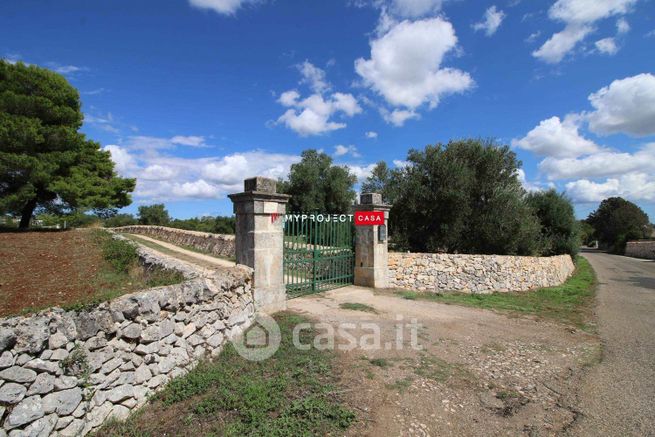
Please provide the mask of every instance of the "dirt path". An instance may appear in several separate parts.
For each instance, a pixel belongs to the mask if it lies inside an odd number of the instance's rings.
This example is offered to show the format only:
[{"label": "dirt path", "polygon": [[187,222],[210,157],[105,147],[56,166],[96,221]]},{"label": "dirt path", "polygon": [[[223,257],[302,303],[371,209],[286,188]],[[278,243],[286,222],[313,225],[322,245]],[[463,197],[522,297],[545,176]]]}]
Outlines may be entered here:
[{"label": "dirt path", "polygon": [[[355,435],[487,436],[492,435],[555,435],[567,429],[575,419],[575,414],[569,403],[573,398],[569,394],[576,385],[583,367],[598,355],[598,344],[592,336],[558,324],[524,318],[509,317],[489,311],[422,301],[407,300],[357,287],[348,287],[321,294],[288,301],[290,309],[337,328],[345,323],[354,324],[350,330],[358,341],[371,338],[372,328],[361,323],[373,322],[381,332],[380,347],[341,351],[342,378],[351,389],[348,393],[350,404],[355,406],[363,420],[348,433]],[[402,348],[397,347],[398,323],[408,323],[414,318],[422,326],[418,331],[419,350],[412,347],[409,328],[405,327]],[[345,303],[363,303],[373,308],[375,313],[344,309],[339,306]]]},{"label": "dirt path", "polygon": [[589,252],[584,254],[596,271],[600,283],[597,295],[598,302],[597,311],[599,331],[603,345],[603,359],[583,380],[580,396],[581,417],[572,430],[572,434],[583,436],[612,435],[651,436],[655,434],[655,261],[616,256],[597,252]]},{"label": "dirt path", "polygon": [[216,266],[227,267],[234,267],[237,263],[212,256],[185,249],[176,245],[142,235],[128,234],[123,234],[127,237],[137,242],[139,242],[153,249],[187,262],[206,268],[215,268]]}]

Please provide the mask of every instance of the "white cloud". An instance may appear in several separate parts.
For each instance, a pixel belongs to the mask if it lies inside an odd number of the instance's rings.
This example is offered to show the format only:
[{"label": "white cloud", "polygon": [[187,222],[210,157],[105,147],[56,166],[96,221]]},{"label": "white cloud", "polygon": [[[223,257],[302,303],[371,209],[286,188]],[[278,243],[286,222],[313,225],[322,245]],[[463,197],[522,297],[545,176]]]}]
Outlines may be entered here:
[{"label": "white cloud", "polygon": [[231,15],[235,14],[237,10],[247,3],[252,2],[248,0],[189,0],[190,5],[197,8],[202,9],[208,9],[220,14],[227,15]]},{"label": "white cloud", "polygon": [[599,147],[593,142],[583,137],[579,132],[580,117],[575,115],[568,115],[562,120],[556,116],[542,121],[523,138],[512,140],[512,146],[531,151],[537,155],[561,158],[575,157],[598,151]]},{"label": "white cloud", "polygon": [[80,67],[73,65],[62,65],[54,62],[50,62],[45,64],[54,71],[61,74],[70,74],[82,71],[86,71],[89,70],[85,67]]},{"label": "white cloud", "polygon": [[634,172],[655,173],[655,142],[646,145],[636,153],[618,152],[605,150],[582,158],[567,158],[559,159],[548,157],[539,164],[539,171],[546,174],[549,180],[584,178],[594,178],[616,176]]},{"label": "white cloud", "polygon": [[392,161],[394,165],[394,166],[398,168],[402,168],[406,167],[410,165],[410,163],[409,161],[401,160],[394,160]]},{"label": "white cloud", "polygon": [[324,71],[305,60],[304,64],[297,65],[302,77],[299,83],[308,85],[315,93],[301,100],[301,94],[296,90],[289,90],[280,94],[277,102],[289,109],[277,119],[277,123],[282,123],[302,136],[317,135],[346,127],[345,123],[331,120],[333,116],[338,115],[350,117],[363,111],[356,99],[352,94],[336,92],[328,96],[326,92],[331,87],[326,80]]},{"label": "white cloud", "polygon": [[625,18],[619,18],[616,23],[617,31],[618,34],[624,34],[630,31],[631,28],[629,23],[628,22]]},{"label": "white cloud", "polygon": [[403,112],[386,119],[394,120],[400,124],[409,118],[418,116],[412,112],[418,107],[427,103],[430,108],[436,107],[442,97],[451,94],[464,92],[473,86],[474,82],[468,73],[452,68],[441,68],[443,57],[457,46],[457,40],[452,24],[440,17],[429,19],[394,23],[386,33],[370,42],[371,48],[370,59],[359,58],[355,62],[355,70],[362,77],[364,84],[382,96],[393,107],[404,107]]},{"label": "white cloud", "polygon": [[143,179],[156,181],[161,180],[167,180],[171,179],[175,176],[177,172],[172,167],[166,166],[156,164],[148,166],[139,173],[138,177]]},{"label": "white cloud", "polygon": [[174,196],[181,198],[217,198],[221,197],[221,190],[217,187],[201,179],[191,182],[185,182],[181,184],[172,184],[172,192]]},{"label": "white cloud", "polygon": [[336,145],[335,147],[334,156],[343,156],[348,154],[356,158],[361,156],[356,147],[357,146],[351,145]]},{"label": "white cloud", "polygon": [[306,60],[297,66],[302,76],[301,83],[308,84],[315,93],[321,93],[330,88],[329,84],[326,80],[325,71],[315,66]]},{"label": "white cloud", "polygon": [[326,99],[321,94],[314,94],[301,101],[296,100],[289,102],[288,94],[284,93],[278,101],[286,106],[293,106],[293,108],[287,110],[283,115],[278,118],[278,123],[283,123],[289,128],[295,131],[302,136],[315,135],[321,134],[346,127],[346,123],[336,122],[330,120],[333,115],[340,113],[350,117],[362,111],[356,100],[351,94],[335,93]]},{"label": "white cloud", "polygon": [[530,34],[525,40],[525,42],[530,43],[534,42],[541,34],[541,31],[538,30]]},{"label": "white cloud", "polygon": [[609,55],[615,55],[618,51],[618,47],[614,38],[608,37],[609,38],[604,38],[595,42],[595,46],[597,50],[601,53]]},{"label": "white cloud", "polygon": [[559,63],[564,57],[569,52],[590,33],[594,30],[593,27],[584,25],[567,25],[564,30],[555,34],[537,50],[533,52],[533,56],[549,63]]},{"label": "white cloud", "polygon": [[349,164],[345,166],[357,177],[358,182],[363,182],[371,175],[374,168],[375,168],[376,164],[371,164],[363,166],[357,165],[353,165]]},{"label": "white cloud", "polygon": [[412,119],[419,119],[420,115],[412,110],[399,109],[395,109],[390,112],[383,109],[381,112],[384,120],[393,125],[397,127],[403,126],[406,121]]},{"label": "white cloud", "polygon": [[577,180],[566,184],[566,192],[575,202],[580,203],[599,202],[606,198],[616,196],[624,197],[633,201],[646,201],[650,202],[655,200],[655,178],[652,174],[638,173],[631,173],[615,178],[610,178],[601,182],[597,182],[586,179]]},{"label": "white cloud", "polygon": [[112,114],[108,113],[105,115],[98,115],[96,116],[89,114],[84,113],[84,123],[88,123],[98,129],[108,132],[116,134],[121,131],[115,126],[115,121]]},{"label": "white cloud", "polygon": [[367,131],[365,134],[366,138],[370,139],[374,139],[378,138],[378,133],[374,131]]},{"label": "white cloud", "polygon": [[561,31],[556,33],[537,50],[533,52],[533,56],[549,63],[559,63],[580,42],[589,34],[594,31],[594,22],[616,15],[622,15],[627,13],[637,0],[558,0],[551,7],[548,14],[551,19],[565,23],[565,28]]},{"label": "white cloud", "polygon": [[609,86],[603,88],[589,96],[589,101],[595,110],[586,115],[591,130],[596,133],[603,134],[608,134],[620,132],[635,136],[655,135],[655,75],[648,73],[644,73],[635,76],[613,81]]},{"label": "white cloud", "polygon": [[202,136],[182,136],[178,135],[171,138],[170,141],[172,144],[179,145],[194,147],[205,147],[205,138]]},{"label": "white cloud", "polygon": [[138,168],[136,160],[127,150],[117,145],[107,145],[102,149],[110,152],[112,161],[115,163],[115,169],[119,174],[124,176],[133,174],[133,171]]},{"label": "white cloud", "polygon": [[442,4],[442,0],[392,0],[389,8],[392,13],[402,18],[417,18],[436,13],[441,9]]},{"label": "white cloud", "polygon": [[545,186],[538,182],[531,182],[527,180],[526,174],[523,169],[519,168],[517,171],[517,175],[520,182],[522,186],[525,190],[529,192],[533,192],[542,191],[548,188],[554,188],[554,185],[552,183]]},{"label": "white cloud", "polygon": [[472,28],[476,31],[485,31],[486,36],[490,36],[494,34],[500,26],[502,22],[506,15],[503,11],[497,9],[495,5],[493,5],[486,10],[482,21],[474,24],[473,23]]},{"label": "white cloud", "polygon": [[135,196],[139,201],[153,201],[218,198],[227,194],[242,191],[244,179],[259,175],[276,179],[287,175],[292,164],[300,160],[300,156],[255,151],[236,153],[220,157],[184,158],[160,154],[159,149],[130,149],[112,144],[103,149],[110,151],[117,171],[121,176],[138,178]]}]

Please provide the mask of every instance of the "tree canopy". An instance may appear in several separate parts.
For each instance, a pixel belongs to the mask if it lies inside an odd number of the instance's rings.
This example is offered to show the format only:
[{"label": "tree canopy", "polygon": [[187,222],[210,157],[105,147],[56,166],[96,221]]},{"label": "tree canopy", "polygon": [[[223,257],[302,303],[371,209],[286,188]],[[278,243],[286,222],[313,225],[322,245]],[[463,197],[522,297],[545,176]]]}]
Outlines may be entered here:
[{"label": "tree canopy", "polygon": [[419,252],[449,252],[495,254],[534,254],[539,252],[540,225],[538,219],[524,200],[525,193],[517,176],[520,163],[509,147],[498,145],[492,141],[466,139],[427,147],[423,150],[410,150],[407,157],[408,165],[397,172],[393,180],[396,192],[390,220],[393,224],[393,239],[400,247]]},{"label": "tree canopy", "polygon": [[624,253],[626,241],[644,238],[648,237],[650,232],[649,218],[645,212],[635,204],[620,197],[612,197],[602,201],[597,210],[591,213],[586,221],[595,229],[595,235],[603,246],[616,253]]},{"label": "tree canopy", "polygon": [[354,186],[356,178],[347,167],[334,165],[331,157],[326,154],[312,149],[302,151],[300,162],[292,165],[287,180],[280,180],[278,186],[279,192],[292,195],[289,204],[289,212],[307,212],[348,213],[355,198]]},{"label": "tree canopy", "polygon": [[526,199],[528,204],[532,209],[538,218],[541,225],[541,255],[547,255],[568,254],[573,255],[577,254],[580,244],[580,229],[576,219],[573,206],[570,200],[563,194],[559,194],[553,189],[546,191],[529,193]]},{"label": "tree canopy", "polygon": [[12,64],[0,59],[0,212],[21,215],[20,228],[28,228],[34,211],[38,208],[57,213],[68,212],[81,208],[92,209],[100,212],[122,207],[131,203],[130,193],[134,190],[136,180],[117,177],[109,152],[102,151],[98,143],[87,139],[79,130],[83,121],[79,93],[61,75],[40,67],[20,63]]},{"label": "tree canopy", "polygon": [[164,204],[155,204],[151,205],[147,205],[139,206],[138,211],[138,220],[139,224],[144,225],[156,225],[163,226],[168,225],[170,221],[170,217],[168,212]]}]

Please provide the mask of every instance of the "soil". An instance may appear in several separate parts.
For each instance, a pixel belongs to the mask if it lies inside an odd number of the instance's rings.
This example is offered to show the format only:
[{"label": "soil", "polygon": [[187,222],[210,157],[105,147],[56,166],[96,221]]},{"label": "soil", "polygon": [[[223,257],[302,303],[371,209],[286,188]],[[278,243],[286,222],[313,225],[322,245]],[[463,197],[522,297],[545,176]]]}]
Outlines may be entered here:
[{"label": "soil", "polygon": [[[0,232],[0,316],[12,315],[53,306],[63,306],[91,300],[97,295],[116,285],[109,283],[103,273],[108,271],[109,267],[103,259],[99,247],[93,242],[91,230],[71,230],[55,232]],[[122,286],[128,290],[132,284],[127,283]]]},{"label": "soil", "polygon": [[[347,404],[357,411],[359,422],[348,431],[349,435],[445,436],[478,435],[557,435],[566,432],[576,419],[575,388],[587,367],[599,359],[599,344],[596,337],[568,326],[526,317],[511,317],[490,311],[422,301],[407,300],[356,287],[348,287],[322,294],[289,301],[289,309],[336,327],[343,323],[354,323],[359,329],[349,330],[358,339],[372,331],[362,322],[372,322],[380,328],[382,348],[367,350],[361,348],[339,353],[342,385],[346,387]],[[416,350],[410,346],[410,336],[406,330],[402,350],[396,347],[396,326],[401,315],[403,324],[415,318],[420,325],[417,338],[422,350]],[[376,314],[339,308],[342,303],[364,303],[376,309]],[[394,346],[386,348],[389,341]]]}]

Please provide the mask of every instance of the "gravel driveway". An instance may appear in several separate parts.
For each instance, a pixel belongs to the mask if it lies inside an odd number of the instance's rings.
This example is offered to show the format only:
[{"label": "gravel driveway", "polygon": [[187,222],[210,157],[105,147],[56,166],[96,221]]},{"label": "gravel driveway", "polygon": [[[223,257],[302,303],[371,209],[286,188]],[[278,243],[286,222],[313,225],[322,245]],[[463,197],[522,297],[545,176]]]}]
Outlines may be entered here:
[{"label": "gravel driveway", "polygon": [[611,255],[594,251],[589,251],[583,254],[591,263],[597,274],[600,285],[597,294],[597,312],[599,332],[603,345],[603,358],[600,364],[593,367],[583,380],[579,395],[580,415],[571,431],[573,435],[588,436],[608,435],[617,436],[655,436],[655,261]]}]

